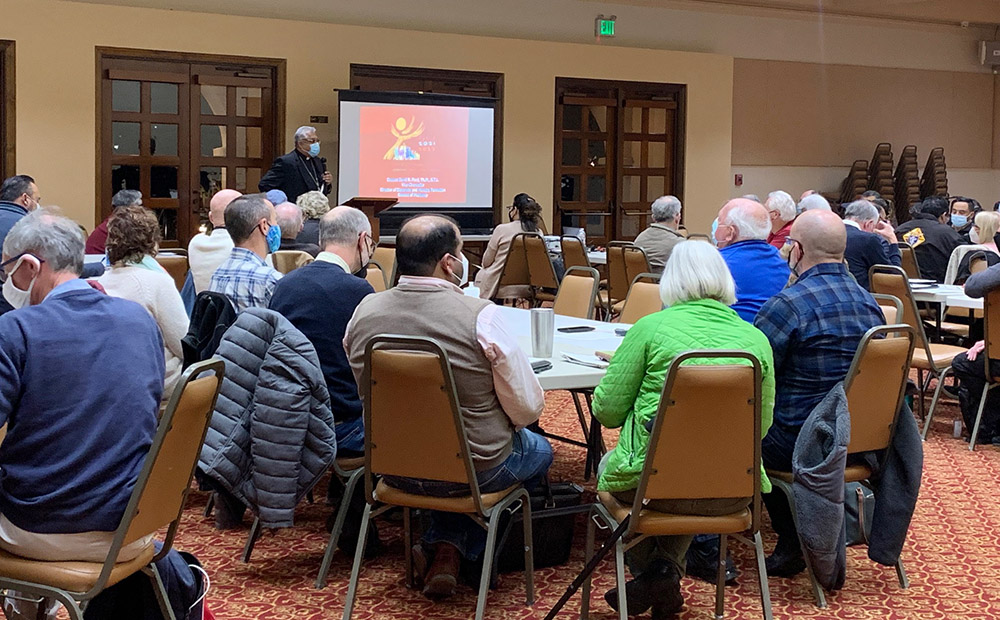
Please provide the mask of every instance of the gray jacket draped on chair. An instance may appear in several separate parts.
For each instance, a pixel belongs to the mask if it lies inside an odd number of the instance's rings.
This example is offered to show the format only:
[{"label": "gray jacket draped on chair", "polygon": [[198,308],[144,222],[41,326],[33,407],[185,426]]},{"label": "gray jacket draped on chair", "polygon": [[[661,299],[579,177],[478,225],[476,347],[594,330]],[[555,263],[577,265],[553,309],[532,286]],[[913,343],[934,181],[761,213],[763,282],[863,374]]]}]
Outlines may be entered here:
[{"label": "gray jacket draped on chair", "polygon": [[293,525],[294,507],[335,460],[336,440],[329,394],[314,347],[302,333],[277,312],[252,307],[242,312],[225,334],[215,356],[226,362],[226,373],[199,461],[199,469],[251,507],[265,527],[288,527]]}]

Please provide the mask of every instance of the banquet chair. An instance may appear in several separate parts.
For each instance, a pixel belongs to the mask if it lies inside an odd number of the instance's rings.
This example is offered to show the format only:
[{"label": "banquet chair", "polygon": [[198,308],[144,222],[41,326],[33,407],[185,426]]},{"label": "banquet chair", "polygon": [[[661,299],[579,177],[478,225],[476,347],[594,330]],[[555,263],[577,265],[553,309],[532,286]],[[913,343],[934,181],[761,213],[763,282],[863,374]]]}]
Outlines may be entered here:
[{"label": "banquet chair", "polygon": [[559,283],[554,267],[548,253],[544,239],[541,235],[533,233],[520,233],[524,247],[533,299],[533,305],[537,306],[544,302],[554,302]]},{"label": "banquet chair", "polygon": [[524,240],[525,233],[518,233],[511,240],[504,261],[502,272],[495,289],[482,295],[484,298],[511,299],[516,304],[518,300],[525,299],[532,303],[530,278]]},{"label": "banquet chair", "polygon": [[[150,578],[160,611],[167,618],[174,619],[165,588],[154,563],[164,557],[171,550],[202,444],[204,440],[222,381],[225,365],[220,359],[196,363],[184,371],[158,423],[156,432],[105,560],[101,562],[35,560],[0,551],[0,589],[56,600],[64,606],[72,620],[83,620],[84,611],[92,600],[104,590],[140,571]],[[159,532],[166,527],[163,545],[157,553],[152,541],[132,560],[115,562],[123,547]]]},{"label": "banquet chair", "polygon": [[398,276],[396,260],[396,249],[393,247],[387,247],[379,245],[375,249],[371,260],[376,262],[381,266],[386,277],[387,287],[391,288],[395,286],[398,280]]},{"label": "banquet chair", "polygon": [[[404,336],[382,335],[369,340],[365,350],[363,382],[359,387],[364,393],[365,457],[364,474],[366,505],[362,519],[343,615],[344,620],[352,617],[370,521],[393,507],[403,507],[404,547],[407,585],[413,585],[411,510],[415,509],[432,510],[465,514],[488,532],[475,618],[483,620],[501,516],[521,509],[523,518],[524,552],[527,605],[534,601],[532,533],[530,497],[522,484],[517,484],[500,492],[482,493],[472,460],[448,354],[432,339]],[[410,493],[394,488],[385,482],[384,476],[391,476],[467,484],[470,494],[460,497],[437,497]]]},{"label": "banquet chair", "polygon": [[561,283],[553,305],[553,309],[555,314],[583,319],[593,319],[594,303],[598,296],[600,277],[597,271],[590,267],[573,266],[568,268]]},{"label": "banquet chair", "polygon": [[335,461],[333,467],[333,474],[343,482],[345,487],[325,551],[320,570],[315,583],[316,589],[323,589],[326,585],[326,579],[332,562],[333,556],[337,548],[340,535],[342,534],[351,498],[364,472],[364,457],[338,457]]},{"label": "banquet chair", "polygon": [[906,242],[900,242],[898,245],[901,256],[901,265],[908,278],[913,279],[917,279],[921,278],[919,264],[913,249]]},{"label": "banquet chair", "polygon": [[586,248],[579,237],[563,235],[560,240],[562,254],[565,268],[568,270],[572,267],[583,267],[590,268],[591,264],[589,258]]},{"label": "banquet chair", "polygon": [[873,294],[872,296],[879,305],[883,313],[886,325],[896,324],[902,316],[903,312],[902,302],[897,298],[891,295]]},{"label": "banquet chair", "polygon": [[633,324],[643,317],[663,310],[663,304],[660,296],[659,285],[660,275],[652,273],[641,273],[636,275],[629,289],[628,294],[622,305],[621,311],[617,320],[622,323]]},{"label": "banquet chair", "polygon": [[[1000,385],[1000,377],[994,377],[990,369],[990,362],[991,352],[1000,352],[1000,288],[987,292],[984,298],[984,348],[980,355],[985,367],[985,375],[987,382],[982,391],[973,428],[970,431],[969,449],[974,451],[987,398],[989,391]],[[930,418],[928,417],[927,426],[929,426]],[[927,430],[925,426],[924,435],[926,436]]]},{"label": "banquet chair", "polygon": [[380,264],[376,260],[371,260],[368,265],[366,271],[366,279],[372,286],[376,293],[387,290],[388,284],[387,274]]},{"label": "banquet chair", "polygon": [[178,291],[182,290],[186,279],[189,267],[188,263],[188,259],[186,255],[161,253],[157,255],[155,259],[158,263],[174,281]]},{"label": "banquet chair", "polygon": [[[654,536],[706,534],[720,534],[719,570],[716,583],[715,618],[723,617],[726,541],[731,536],[754,547],[764,619],[770,620],[772,615],[760,527],[761,503],[761,407],[762,373],[760,363],[752,354],[742,351],[717,350],[713,351],[691,351],[678,355],[669,367],[657,414],[653,419],[649,443],[634,501],[629,505],[608,492],[600,491],[588,524],[585,552],[588,561],[593,555],[596,522],[620,534],[605,541],[605,547],[614,544],[619,618],[626,620],[628,607],[625,580],[625,552],[647,537]],[[648,504],[657,500],[684,500],[749,497],[747,507],[729,515],[711,516],[666,513],[650,508]],[[589,616],[591,575],[587,574],[582,587],[581,619]],[[709,359],[725,361],[725,366],[706,363],[684,365],[691,360],[702,362]],[[713,402],[715,406],[705,409],[704,402]]]},{"label": "banquet chair", "polygon": [[[902,407],[911,359],[914,352],[914,331],[912,327],[900,324],[872,327],[860,342],[844,383],[850,417],[850,438],[847,448],[848,463],[845,470],[844,483],[858,482],[873,491],[873,470],[866,465],[854,463],[852,456],[870,452],[881,454],[879,465],[875,471],[880,470],[892,441],[899,413]],[[768,470],[767,473],[775,491],[783,493],[787,498],[798,532],[798,518],[792,486],[793,472]],[[820,608],[826,607],[825,595],[814,575],[809,556],[803,545],[803,553],[816,604]],[[902,589],[909,587],[901,556],[896,563],[897,578]]]},{"label": "banquet chair", "polygon": [[272,258],[274,268],[282,274],[287,274],[296,269],[311,263],[314,259],[309,253],[295,250],[280,250],[273,253]]}]

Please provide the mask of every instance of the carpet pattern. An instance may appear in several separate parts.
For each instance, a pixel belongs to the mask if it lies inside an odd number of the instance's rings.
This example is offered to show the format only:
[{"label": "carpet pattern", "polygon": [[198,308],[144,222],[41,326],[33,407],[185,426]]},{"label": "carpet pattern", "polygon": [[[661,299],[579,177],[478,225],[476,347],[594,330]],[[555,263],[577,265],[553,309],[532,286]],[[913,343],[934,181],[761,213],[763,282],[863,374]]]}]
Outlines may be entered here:
[{"label": "carpet pattern", "polygon": [[[965,442],[951,438],[952,423],[958,414],[955,404],[944,402],[939,408],[925,452],[923,487],[903,555],[911,587],[900,590],[893,569],[871,563],[863,547],[849,548],[846,588],[828,596],[828,609],[814,607],[806,575],[794,578],[769,580],[775,618],[851,619],[971,619],[1000,617],[1000,543],[1000,507],[996,494],[1000,481],[1000,449],[987,444],[970,453]],[[324,522],[331,509],[319,497],[316,505],[300,505],[294,528],[264,532],[248,565],[239,560],[248,529],[217,532],[202,512],[208,495],[195,492],[191,496],[175,546],[197,555],[213,579],[208,605],[219,620],[340,618],[347,589],[352,560],[337,552],[325,590],[316,591],[314,583],[327,539]],[[474,589],[463,585],[453,599],[435,603],[404,586],[402,528],[390,519],[378,523],[386,552],[363,565],[354,619],[472,618],[477,600]],[[502,574],[498,589],[489,592],[487,618],[542,619],[583,566],[584,517],[577,518],[575,544],[571,560],[564,566],[535,570],[536,603],[530,608],[524,605],[524,581],[520,573]],[[761,618],[752,550],[734,541],[731,546],[737,566],[743,572],[736,587],[726,587],[726,618]],[[581,430],[567,392],[549,393],[542,424],[548,430],[577,438]],[[687,604],[679,619],[712,619],[715,586],[688,578],[681,583]],[[583,482],[583,449],[556,442],[552,479]],[[617,617],[602,600],[603,592],[614,585],[613,563],[607,559],[596,571],[590,617],[603,620]],[[564,609],[560,617],[577,616],[579,608],[578,595]],[[769,550],[775,541],[765,522],[765,548]],[[593,499],[594,479],[586,484],[585,502]],[[614,445],[614,432],[605,432],[608,445]]]}]

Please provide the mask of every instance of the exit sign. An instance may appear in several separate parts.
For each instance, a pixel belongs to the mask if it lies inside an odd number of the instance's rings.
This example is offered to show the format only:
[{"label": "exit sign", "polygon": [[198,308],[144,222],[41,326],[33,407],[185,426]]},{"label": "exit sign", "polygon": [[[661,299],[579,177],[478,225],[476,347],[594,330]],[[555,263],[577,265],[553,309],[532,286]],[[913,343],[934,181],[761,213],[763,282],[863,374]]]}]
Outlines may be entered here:
[{"label": "exit sign", "polygon": [[595,29],[596,36],[599,38],[604,37],[615,37],[616,16],[613,15],[607,18],[602,15],[596,18]]}]

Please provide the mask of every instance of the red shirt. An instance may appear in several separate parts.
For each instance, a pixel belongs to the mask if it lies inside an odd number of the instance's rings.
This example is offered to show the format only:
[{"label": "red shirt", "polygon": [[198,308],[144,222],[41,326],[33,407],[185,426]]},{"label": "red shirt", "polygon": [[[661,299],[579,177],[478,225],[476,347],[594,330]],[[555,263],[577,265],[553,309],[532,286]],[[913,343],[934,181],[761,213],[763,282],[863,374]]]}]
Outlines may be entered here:
[{"label": "red shirt", "polygon": [[770,233],[767,239],[767,243],[780,250],[784,245],[789,234],[794,220],[788,222],[780,229],[776,232]]},{"label": "red shirt", "polygon": [[107,218],[97,226],[87,239],[85,249],[85,254],[104,254],[106,251],[106,245],[108,233],[108,220],[111,218]]}]

